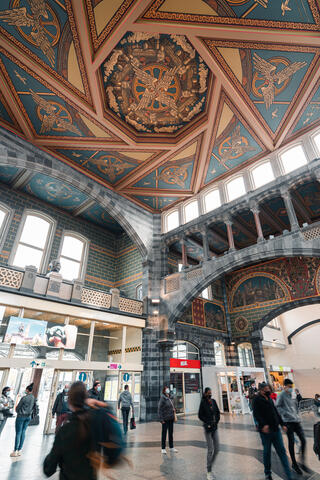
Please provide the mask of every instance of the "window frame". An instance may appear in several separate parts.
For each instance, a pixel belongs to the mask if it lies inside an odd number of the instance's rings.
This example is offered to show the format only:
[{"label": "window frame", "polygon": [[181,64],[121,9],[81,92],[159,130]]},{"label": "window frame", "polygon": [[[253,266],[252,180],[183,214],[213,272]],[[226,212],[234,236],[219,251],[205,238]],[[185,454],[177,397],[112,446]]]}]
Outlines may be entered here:
[{"label": "window frame", "polygon": [[[242,342],[244,343],[238,344],[237,349],[239,359],[239,363],[240,367],[255,367],[255,362],[253,350],[252,345],[250,342]],[[240,348],[247,351],[251,350],[252,363],[251,365],[248,361],[246,353],[245,354],[245,364],[241,364],[241,359],[239,351]],[[242,359],[243,361],[243,356]]]},{"label": "window frame", "polygon": [[[185,224],[193,221],[197,219],[201,216],[201,208],[198,196],[195,196],[193,197],[183,204],[183,224]],[[186,214],[185,210],[188,206],[189,205],[193,203],[197,203],[198,215],[192,219],[187,221],[186,218]]]},{"label": "window frame", "polygon": [[[12,249],[9,258],[8,264],[13,267],[17,267],[13,263],[20,241],[23,232],[27,217],[30,216],[38,217],[43,220],[49,223],[49,227],[47,236],[45,244],[43,248],[43,252],[40,264],[38,270],[38,274],[46,274],[49,262],[53,241],[57,223],[55,219],[48,215],[40,211],[31,209],[25,209],[22,215],[21,221],[19,225]],[[40,249],[31,245],[29,245],[33,248]]]},{"label": "window frame", "polygon": [[[181,226],[180,217],[179,208],[175,208],[168,210],[164,215],[163,230],[167,233],[172,231],[176,228],[179,228],[180,224]],[[178,225],[175,227],[169,230],[168,227],[168,217],[175,212],[177,212],[178,216]]]},{"label": "window frame", "polygon": [[[80,269],[79,274],[77,280],[84,281],[86,273],[88,261],[88,258],[90,242],[87,238],[77,232],[69,230],[64,230],[61,239],[58,252],[58,258],[60,262],[61,257],[65,258],[74,262],[78,261],[66,256],[62,255],[62,250],[65,237],[72,237],[83,242],[84,245],[81,258],[80,265]],[[74,280],[67,279],[63,277],[63,281],[71,282]]]},{"label": "window frame", "polygon": [[316,156],[320,156],[320,140],[319,143],[319,147],[317,144],[314,138],[319,136],[320,139],[320,131],[318,128],[310,137],[312,145],[314,148]]},{"label": "window frame", "polygon": [[[136,293],[136,300],[141,301],[143,301],[143,287],[142,283],[141,283],[137,285],[135,289]],[[141,288],[141,299],[139,298],[138,293],[140,290]]]},{"label": "window frame", "polygon": [[[228,179],[225,183],[226,201],[227,199],[226,203],[232,202],[239,199],[247,193],[246,184],[244,176],[244,175],[242,172]],[[244,187],[244,193],[232,199],[230,199],[228,187],[228,185],[237,179],[239,178],[242,178]]]},{"label": "window frame", "polygon": [[[179,344],[186,344],[186,351],[185,349],[186,354],[185,357],[187,358],[183,358],[181,357],[180,359],[200,360],[200,350],[196,345],[191,342],[187,340],[176,340],[173,345],[171,353],[172,354],[171,358],[175,358],[179,359],[179,347],[178,349]],[[190,354],[192,355],[192,358],[188,358],[189,353],[189,349],[188,346],[190,345],[197,351],[195,352],[191,352],[190,350]],[[177,349],[177,356],[174,356],[174,350],[175,346]],[[194,356],[198,356],[195,359]]]},{"label": "window frame", "polygon": [[[218,340],[214,340],[213,344],[214,348],[215,366],[221,367],[226,366],[225,346],[224,343]],[[217,364],[216,359],[216,350],[215,345],[218,344],[222,347],[222,364]]]},{"label": "window frame", "polygon": [[5,214],[5,215],[2,226],[0,228],[0,250],[2,250],[9,230],[14,214],[14,210],[5,204],[1,202],[0,203],[0,210],[2,210]]},{"label": "window frame", "polygon": [[[309,163],[309,160],[306,149],[305,150],[303,142],[299,141],[294,143],[278,152],[277,153],[278,160],[280,167],[282,176],[283,175],[287,175],[291,174],[300,168],[301,168]],[[281,157],[286,153],[295,148],[300,146],[301,147],[305,157],[306,161],[306,163],[294,169],[289,172],[286,172],[284,166],[283,161]]]},{"label": "window frame", "polygon": [[[204,214],[207,214],[214,211],[222,206],[222,202],[220,189],[216,186],[215,187],[208,189],[202,193],[201,197],[202,203],[202,207]],[[214,209],[208,210],[206,208],[206,196],[215,191],[219,192],[218,193],[220,203],[219,206],[212,208]]]},{"label": "window frame", "polygon": [[[273,168],[272,163],[270,158],[267,158],[260,162],[255,164],[251,167],[249,172],[251,181],[253,186],[254,190],[265,187],[267,185],[276,179],[275,173]],[[258,186],[256,186],[253,174],[253,171],[265,164],[267,163],[270,165],[273,176],[273,179],[267,182],[262,185]]]}]

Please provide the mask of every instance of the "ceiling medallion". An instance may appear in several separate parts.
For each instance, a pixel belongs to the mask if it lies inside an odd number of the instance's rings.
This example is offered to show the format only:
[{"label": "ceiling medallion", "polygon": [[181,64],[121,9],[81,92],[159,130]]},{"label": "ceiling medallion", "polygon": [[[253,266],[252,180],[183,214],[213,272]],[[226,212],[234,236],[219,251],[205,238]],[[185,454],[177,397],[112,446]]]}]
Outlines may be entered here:
[{"label": "ceiling medallion", "polygon": [[173,133],[187,124],[198,114],[204,111],[207,93],[209,70],[202,59],[189,43],[184,36],[159,34],[139,33],[128,33],[121,41],[102,67],[103,71],[104,84],[107,96],[107,106],[123,120],[134,127],[138,132],[153,133]]}]

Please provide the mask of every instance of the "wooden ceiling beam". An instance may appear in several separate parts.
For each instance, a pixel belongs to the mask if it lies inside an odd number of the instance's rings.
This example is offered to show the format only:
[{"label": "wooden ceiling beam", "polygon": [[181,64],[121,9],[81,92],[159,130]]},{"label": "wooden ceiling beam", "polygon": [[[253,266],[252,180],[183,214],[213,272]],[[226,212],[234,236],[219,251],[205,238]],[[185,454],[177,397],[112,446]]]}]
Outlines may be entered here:
[{"label": "wooden ceiling beam", "polygon": [[247,228],[238,220],[234,219],[234,216],[232,219],[233,225],[237,228],[250,239],[256,241],[257,239],[257,235]]},{"label": "wooden ceiling beam", "polygon": [[274,228],[276,232],[282,233],[284,229],[288,228],[285,226],[282,227],[275,219],[276,217],[273,216],[273,214],[266,211],[266,207],[260,205],[260,216],[262,217],[261,220],[264,218],[267,223]]},{"label": "wooden ceiling beam", "polygon": [[125,193],[131,195],[141,195],[159,197],[167,197],[169,196],[185,198],[186,197],[191,197],[194,195],[193,192],[187,191],[179,191],[167,189],[167,190],[161,189],[163,190],[158,190],[150,188],[151,189],[137,188],[127,188],[123,190],[121,190],[121,193]]},{"label": "wooden ceiling beam", "polygon": [[208,227],[209,234],[211,234],[214,239],[215,237],[217,241],[225,244],[228,245],[228,240],[219,233],[212,229],[212,227]]}]

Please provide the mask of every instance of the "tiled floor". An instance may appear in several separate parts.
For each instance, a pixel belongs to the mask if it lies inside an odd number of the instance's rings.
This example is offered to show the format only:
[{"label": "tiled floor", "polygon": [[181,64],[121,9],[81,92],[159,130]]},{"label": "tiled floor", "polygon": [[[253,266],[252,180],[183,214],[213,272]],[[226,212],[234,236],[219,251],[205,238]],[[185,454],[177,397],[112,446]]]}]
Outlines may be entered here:
[{"label": "tiled floor", "polygon": [[[159,423],[138,424],[137,429],[128,435],[128,446],[126,454],[132,466],[125,464],[110,472],[113,480],[144,480],[151,479],[160,480],[164,479],[175,480],[185,479],[190,480],[202,480],[206,479],[205,470],[206,446],[204,442],[203,431],[196,417],[188,417],[175,425],[175,445],[180,451],[176,454],[161,455],[160,450],[160,427]],[[255,431],[250,416],[235,416],[223,415],[219,430],[221,449],[214,470],[218,480],[256,480],[263,479],[262,451],[259,437]],[[43,458],[49,450],[53,440],[53,436],[43,436],[41,427],[29,427],[22,456],[17,459],[10,458],[14,434],[14,419],[9,419],[0,439],[0,480],[39,480],[44,478],[42,471],[42,464]],[[320,480],[320,476],[315,472],[320,471],[320,464],[312,449],[312,427],[317,420],[312,416],[306,415],[303,420],[304,425],[307,436],[308,448],[307,456],[309,465],[315,473],[310,476],[298,477],[311,480]],[[285,477],[275,455],[272,462],[275,480],[279,480]],[[57,473],[53,479],[59,478]]]}]

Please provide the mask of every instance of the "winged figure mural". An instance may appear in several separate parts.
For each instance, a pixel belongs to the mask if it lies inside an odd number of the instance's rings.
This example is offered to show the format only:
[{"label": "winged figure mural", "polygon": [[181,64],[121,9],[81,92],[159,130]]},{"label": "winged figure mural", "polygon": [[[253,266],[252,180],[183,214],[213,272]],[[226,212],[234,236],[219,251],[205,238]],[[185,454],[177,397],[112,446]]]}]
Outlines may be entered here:
[{"label": "winged figure mural", "polygon": [[42,116],[42,123],[40,133],[45,133],[50,131],[54,128],[59,128],[63,130],[72,132],[81,135],[81,133],[77,127],[64,118],[61,117],[57,111],[57,107],[53,103],[49,102],[44,99],[39,95],[30,89],[31,94],[33,99],[40,109],[45,112]]},{"label": "winged figure mural", "polygon": [[266,60],[262,58],[256,53],[254,53],[253,58],[254,68],[261,74],[265,81],[265,83],[261,87],[261,92],[263,96],[265,104],[267,111],[273,103],[275,95],[275,89],[276,85],[279,85],[290,78],[292,75],[302,68],[308,64],[305,62],[294,62],[289,65],[278,72],[276,72],[277,66]]},{"label": "winged figure mural", "polygon": [[0,11],[0,20],[16,27],[30,27],[32,30],[30,34],[35,43],[42,51],[49,61],[53,68],[55,61],[55,53],[47,36],[47,32],[40,21],[41,17],[48,19],[48,14],[45,0],[28,0],[32,14],[33,15],[28,14],[26,7],[13,8],[8,10],[4,10]]}]

